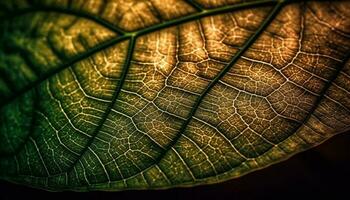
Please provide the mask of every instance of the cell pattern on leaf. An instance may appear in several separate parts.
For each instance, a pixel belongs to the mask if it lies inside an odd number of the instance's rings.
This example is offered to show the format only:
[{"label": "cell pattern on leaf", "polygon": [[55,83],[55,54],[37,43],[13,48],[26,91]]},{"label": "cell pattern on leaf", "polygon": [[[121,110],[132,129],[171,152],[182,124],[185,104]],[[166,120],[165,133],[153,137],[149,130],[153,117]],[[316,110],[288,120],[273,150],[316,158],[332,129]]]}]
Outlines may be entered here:
[{"label": "cell pattern on leaf", "polygon": [[159,188],[215,183],[234,178],[284,160],[297,153],[315,146],[337,134],[350,129],[350,2],[342,1],[277,1],[271,0],[255,1],[225,0],[139,0],[41,1],[5,0],[0,3],[0,179],[49,190],[113,190]]}]

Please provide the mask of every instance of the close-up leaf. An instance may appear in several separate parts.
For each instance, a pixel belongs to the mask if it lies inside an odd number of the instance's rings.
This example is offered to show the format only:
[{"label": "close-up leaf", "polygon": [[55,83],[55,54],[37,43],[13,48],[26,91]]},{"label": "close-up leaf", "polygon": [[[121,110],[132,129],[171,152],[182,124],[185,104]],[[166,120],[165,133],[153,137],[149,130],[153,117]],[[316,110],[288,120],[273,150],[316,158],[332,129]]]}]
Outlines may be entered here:
[{"label": "close-up leaf", "polygon": [[350,1],[224,0],[92,0],[85,1],[59,0],[2,0],[0,7],[0,179],[22,185],[53,191],[71,190],[76,191],[107,190],[111,191],[143,189],[159,189],[200,185],[217,183],[236,178],[285,160],[298,153],[319,145],[333,136],[350,130]]}]

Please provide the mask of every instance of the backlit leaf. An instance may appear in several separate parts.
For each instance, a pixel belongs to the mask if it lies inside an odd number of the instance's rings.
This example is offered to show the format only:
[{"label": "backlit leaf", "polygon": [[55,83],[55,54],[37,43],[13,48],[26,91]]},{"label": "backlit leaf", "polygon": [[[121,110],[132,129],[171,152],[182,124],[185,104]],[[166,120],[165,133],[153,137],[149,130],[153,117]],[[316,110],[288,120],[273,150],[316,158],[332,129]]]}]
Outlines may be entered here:
[{"label": "backlit leaf", "polygon": [[234,178],[286,159],[295,154],[319,144],[336,134],[350,130],[350,22],[350,1],[281,1],[265,0],[261,1],[219,0],[135,0],[43,1],[3,0],[0,6],[0,178],[13,182],[50,190],[113,190],[159,188],[215,183]]}]

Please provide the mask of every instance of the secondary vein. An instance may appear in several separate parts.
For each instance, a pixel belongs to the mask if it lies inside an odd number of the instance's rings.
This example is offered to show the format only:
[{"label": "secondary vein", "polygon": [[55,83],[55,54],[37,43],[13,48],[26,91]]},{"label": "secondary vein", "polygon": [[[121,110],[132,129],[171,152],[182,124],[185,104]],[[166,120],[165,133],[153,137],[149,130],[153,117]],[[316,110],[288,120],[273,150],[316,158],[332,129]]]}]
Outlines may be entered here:
[{"label": "secondary vein", "polygon": [[156,160],[156,163],[158,163],[163,159],[166,154],[178,141],[185,131],[196,112],[205,96],[207,95],[214,86],[231,68],[237,61],[240,57],[256,40],[263,31],[271,22],[278,13],[284,4],[285,3],[279,2],[272,10],[272,11],[262,23],[253,35],[247,40],[243,46],[235,55],[231,60],[217,76],[210,82],[206,88],[196,100],[191,110],[187,119],[182,125],[175,137],[168,145],[165,149]]},{"label": "secondary vein", "polygon": [[[0,109],[18,97],[22,95],[32,89],[38,86],[39,84],[74,64],[84,59],[117,43],[123,41],[127,38],[140,36],[143,35],[172,26],[174,26],[190,21],[202,18],[203,17],[209,16],[241,9],[247,9],[252,7],[267,6],[276,4],[277,0],[264,0],[262,1],[244,2],[244,3],[227,6],[204,11],[173,20],[158,24],[136,31],[130,32],[126,32],[120,36],[117,36],[107,41],[101,43],[83,53],[73,57],[68,61],[54,69],[55,70],[50,71],[31,83],[17,91],[12,95],[3,101],[4,102],[0,105]],[[22,12],[24,13],[30,12],[28,11]]]},{"label": "secondary vein", "polygon": [[113,107],[120,93],[124,83],[130,67],[130,64],[135,45],[135,37],[131,37],[130,40],[126,57],[123,67],[123,69],[120,78],[119,84],[117,84],[116,88],[111,101],[105,111],[100,121],[98,126],[95,129],[91,137],[88,141],[84,148],[82,149],[77,158],[73,163],[69,169],[68,167],[67,174],[68,174],[73,170],[76,165],[88,150],[99,132],[102,128],[103,125],[107,119],[109,114],[110,114]]},{"label": "secondary vein", "polygon": [[36,87],[49,78],[57,74],[65,69],[82,60],[96,53],[116,44],[129,38],[131,36],[119,36],[121,37],[116,37],[109,40],[101,43],[89,49],[83,53],[76,56],[75,56],[68,61],[60,65],[54,69],[50,71],[43,76],[34,81],[21,89],[17,91],[11,96],[5,100],[3,102],[1,106],[0,105],[0,109],[20,96],[27,92]]}]

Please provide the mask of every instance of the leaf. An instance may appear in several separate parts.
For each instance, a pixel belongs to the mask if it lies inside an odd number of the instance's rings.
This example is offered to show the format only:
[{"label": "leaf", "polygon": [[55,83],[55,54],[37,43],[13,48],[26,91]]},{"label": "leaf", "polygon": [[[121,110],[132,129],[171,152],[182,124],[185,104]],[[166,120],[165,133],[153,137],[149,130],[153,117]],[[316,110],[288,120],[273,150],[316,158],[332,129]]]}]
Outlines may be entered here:
[{"label": "leaf", "polygon": [[162,188],[214,183],[238,177],[282,160],[319,144],[336,134],[350,129],[350,64],[349,60],[350,44],[350,29],[349,2],[258,1],[210,1],[206,0],[188,1],[173,0],[133,1],[75,1],[5,1],[1,1],[0,72],[1,109],[0,122],[0,178],[9,181],[50,190],[110,190]]}]

